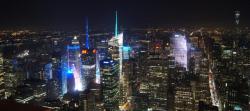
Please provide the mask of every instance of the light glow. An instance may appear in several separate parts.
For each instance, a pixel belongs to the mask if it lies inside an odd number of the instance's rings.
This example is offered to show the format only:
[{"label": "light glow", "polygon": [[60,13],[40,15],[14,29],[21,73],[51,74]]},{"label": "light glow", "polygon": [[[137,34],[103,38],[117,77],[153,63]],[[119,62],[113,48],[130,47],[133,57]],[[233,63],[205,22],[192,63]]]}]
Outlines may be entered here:
[{"label": "light glow", "polygon": [[82,54],[87,54],[89,52],[86,50],[82,50]]},{"label": "light glow", "polygon": [[72,68],[75,81],[75,90],[80,91],[82,91],[82,87],[80,75],[76,68],[74,64],[73,63]]},{"label": "light glow", "polygon": [[96,54],[96,50],[95,48],[92,52],[95,54]]},{"label": "light glow", "polygon": [[175,61],[177,65],[183,67],[187,69],[187,50],[188,52],[186,37],[181,35],[175,34],[174,37],[171,38],[171,44],[170,44],[173,50],[173,56],[175,57]]}]

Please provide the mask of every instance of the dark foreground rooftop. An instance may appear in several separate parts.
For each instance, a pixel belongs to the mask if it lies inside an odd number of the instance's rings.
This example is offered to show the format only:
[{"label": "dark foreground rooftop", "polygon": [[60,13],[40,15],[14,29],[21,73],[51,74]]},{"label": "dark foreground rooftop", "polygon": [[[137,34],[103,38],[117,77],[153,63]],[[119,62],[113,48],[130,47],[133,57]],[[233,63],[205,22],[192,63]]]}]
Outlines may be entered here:
[{"label": "dark foreground rooftop", "polygon": [[51,111],[51,109],[46,108],[38,106],[37,106],[30,104],[24,104],[18,103],[14,101],[8,100],[3,100],[1,101],[0,102],[0,111]]}]

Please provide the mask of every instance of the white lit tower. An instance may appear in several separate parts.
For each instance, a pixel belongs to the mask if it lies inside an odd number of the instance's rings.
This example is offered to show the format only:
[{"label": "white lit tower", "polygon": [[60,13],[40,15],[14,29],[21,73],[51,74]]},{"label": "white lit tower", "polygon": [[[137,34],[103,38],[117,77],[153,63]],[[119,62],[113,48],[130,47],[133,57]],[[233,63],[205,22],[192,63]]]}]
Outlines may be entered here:
[{"label": "white lit tower", "polygon": [[85,47],[82,47],[81,50],[81,55],[82,65],[81,69],[83,85],[83,90],[86,90],[89,86],[90,83],[94,83],[96,82],[95,78],[96,74],[96,52],[98,51],[90,46],[89,34],[88,19],[86,19],[86,34],[85,43]]},{"label": "white lit tower", "polygon": [[115,36],[114,36],[109,40],[108,45],[110,46],[109,48],[109,52],[111,55],[113,60],[116,61],[117,61],[119,67],[117,67],[119,72],[118,75],[119,73],[119,90],[118,94],[120,95],[118,95],[119,101],[119,106],[123,106],[126,102],[126,100],[122,99],[127,97],[125,97],[126,87],[125,89],[126,85],[124,83],[123,66],[123,33],[119,33],[118,30],[118,14],[116,10],[115,15]]},{"label": "white lit tower", "polygon": [[240,20],[239,19],[240,15],[240,11],[235,11],[235,21],[236,25],[239,25]]},{"label": "white lit tower", "polygon": [[170,46],[172,50],[171,49],[172,53],[173,58],[174,56],[175,62],[175,66],[185,68],[186,71],[187,69],[188,56],[187,58],[188,50],[188,48],[186,38],[185,36],[179,34],[175,34],[174,36],[170,38]]},{"label": "white lit tower", "polygon": [[115,25],[115,36],[111,38],[111,41],[110,39],[108,44],[111,46],[109,52],[111,53],[112,59],[117,60],[115,61],[119,61],[119,76],[121,80],[122,74],[122,68],[123,52],[123,33],[118,34],[118,15],[116,10]]},{"label": "white lit tower", "polygon": [[[239,24],[240,26],[240,11],[236,10],[235,12],[234,10],[235,25],[235,29],[236,33],[235,31],[236,37],[237,38],[241,37],[240,36],[240,31],[241,33],[240,29]],[[234,39],[233,42],[233,46],[234,50],[237,50],[236,47],[238,45],[239,41],[238,39]]]},{"label": "white lit tower", "polygon": [[73,89],[80,91],[82,91],[82,84],[81,80],[80,65],[81,67],[80,56],[79,58],[80,54],[80,46],[79,41],[76,36],[75,36],[72,41],[70,45],[67,46],[67,50],[68,64],[68,69],[71,70],[70,73],[71,71],[74,77],[75,84],[75,88]]}]

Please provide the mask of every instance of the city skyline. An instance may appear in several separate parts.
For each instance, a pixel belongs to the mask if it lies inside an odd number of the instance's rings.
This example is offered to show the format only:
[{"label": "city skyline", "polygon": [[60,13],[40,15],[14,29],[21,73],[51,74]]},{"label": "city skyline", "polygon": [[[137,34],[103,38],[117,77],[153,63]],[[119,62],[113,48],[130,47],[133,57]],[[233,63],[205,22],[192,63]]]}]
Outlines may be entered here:
[{"label": "city skyline", "polygon": [[113,0],[107,1],[65,1],[61,0],[23,1],[11,0],[13,1],[4,1],[4,5],[0,9],[10,9],[2,12],[0,19],[0,110],[17,111],[23,110],[28,111],[250,111],[250,36],[248,8],[248,2],[238,1],[233,2],[223,1],[198,1],[194,0],[186,1],[138,1]]}]

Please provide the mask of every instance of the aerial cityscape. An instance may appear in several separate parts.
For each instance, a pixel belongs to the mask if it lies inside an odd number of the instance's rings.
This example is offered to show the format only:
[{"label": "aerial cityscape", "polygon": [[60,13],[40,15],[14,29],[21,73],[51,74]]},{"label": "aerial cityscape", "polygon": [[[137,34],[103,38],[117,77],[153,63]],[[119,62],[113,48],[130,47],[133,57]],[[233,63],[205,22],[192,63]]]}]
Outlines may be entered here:
[{"label": "aerial cityscape", "polygon": [[193,0],[180,2],[180,1],[157,0],[153,1],[136,1],[116,0],[104,1],[52,0],[30,0],[24,1],[12,0],[3,2],[0,9],[0,91],[0,111],[250,111],[250,14],[250,2],[206,1],[202,2]]}]

